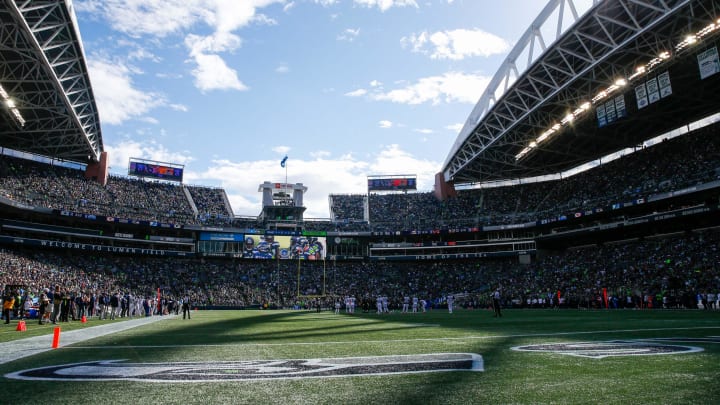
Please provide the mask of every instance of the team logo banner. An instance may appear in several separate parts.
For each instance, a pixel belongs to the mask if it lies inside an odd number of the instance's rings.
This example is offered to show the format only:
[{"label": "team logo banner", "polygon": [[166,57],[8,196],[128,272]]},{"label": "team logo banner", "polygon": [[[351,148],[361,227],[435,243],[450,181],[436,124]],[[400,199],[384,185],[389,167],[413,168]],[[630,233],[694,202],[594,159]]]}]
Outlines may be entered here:
[{"label": "team logo banner", "polygon": [[483,360],[480,355],[469,353],[442,353],[432,354],[316,359],[290,360],[264,360],[225,362],[132,363],[126,363],[121,360],[99,361],[52,366],[32,369],[6,374],[6,378],[28,380],[84,381],[130,380],[151,382],[218,381],[289,379],[340,377],[437,372],[446,371],[484,371]]}]

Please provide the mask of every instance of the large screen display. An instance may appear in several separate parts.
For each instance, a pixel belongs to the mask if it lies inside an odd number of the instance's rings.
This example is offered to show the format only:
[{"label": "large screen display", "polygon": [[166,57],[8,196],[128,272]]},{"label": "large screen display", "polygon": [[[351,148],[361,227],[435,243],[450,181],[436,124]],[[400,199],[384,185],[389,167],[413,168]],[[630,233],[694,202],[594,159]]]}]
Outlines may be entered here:
[{"label": "large screen display", "polygon": [[309,260],[324,260],[326,252],[326,237],[289,236],[269,235],[245,235],[243,250],[243,258],[268,259],[273,259],[277,258],[282,259]]},{"label": "large screen display", "polygon": [[402,177],[394,177],[390,178],[368,178],[368,191],[381,191],[404,190],[416,190],[416,178]]},{"label": "large screen display", "polygon": [[130,160],[128,174],[134,176],[155,178],[158,179],[182,182],[183,174],[183,168],[160,164],[134,160]]}]

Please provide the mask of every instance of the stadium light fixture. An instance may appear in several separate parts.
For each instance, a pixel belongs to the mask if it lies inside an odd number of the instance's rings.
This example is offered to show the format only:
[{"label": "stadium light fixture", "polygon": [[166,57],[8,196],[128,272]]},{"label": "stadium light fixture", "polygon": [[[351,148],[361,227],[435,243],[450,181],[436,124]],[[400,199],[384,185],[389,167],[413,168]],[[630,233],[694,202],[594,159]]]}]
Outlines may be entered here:
[{"label": "stadium light fixture", "polygon": [[549,132],[552,130],[548,130],[538,137],[535,142],[538,144],[542,142],[549,137],[552,132]]},{"label": "stadium light fixture", "polygon": [[607,96],[607,92],[604,90],[602,91],[600,91],[596,96],[592,98],[592,102],[595,103],[603,99]]},{"label": "stadium light fixture", "polygon": [[646,72],[646,67],[644,66],[640,66],[636,68],[635,73],[628,77],[628,81],[632,81],[636,78],[642,75]]},{"label": "stadium light fixture", "polygon": [[13,116],[17,121],[21,127],[25,125],[26,121],[22,116],[16,105],[15,101],[11,98],[4,88],[0,84],[0,95],[3,99],[4,103],[10,111]]}]

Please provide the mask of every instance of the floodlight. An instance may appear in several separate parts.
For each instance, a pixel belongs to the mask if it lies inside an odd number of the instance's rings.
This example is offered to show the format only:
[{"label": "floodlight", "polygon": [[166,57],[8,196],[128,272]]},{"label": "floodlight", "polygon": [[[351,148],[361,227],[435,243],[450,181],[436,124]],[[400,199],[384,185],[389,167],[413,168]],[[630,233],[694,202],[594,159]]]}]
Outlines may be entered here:
[{"label": "floodlight", "polygon": [[537,143],[534,141],[530,143],[529,146],[530,148],[534,148],[537,147]]},{"label": "floodlight", "polygon": [[5,100],[6,104],[9,108],[15,108],[16,106],[13,100],[8,98],[8,99]]},{"label": "floodlight", "polygon": [[615,84],[617,87],[621,87],[626,85],[627,83],[627,81],[623,78],[616,80]]},{"label": "floodlight", "polygon": [[659,58],[664,60],[669,58],[670,57],[670,53],[667,51],[662,51],[658,56]]},{"label": "floodlight", "polygon": [[686,43],[688,44],[692,44],[696,42],[697,40],[696,36],[694,35],[688,35],[685,40]]}]

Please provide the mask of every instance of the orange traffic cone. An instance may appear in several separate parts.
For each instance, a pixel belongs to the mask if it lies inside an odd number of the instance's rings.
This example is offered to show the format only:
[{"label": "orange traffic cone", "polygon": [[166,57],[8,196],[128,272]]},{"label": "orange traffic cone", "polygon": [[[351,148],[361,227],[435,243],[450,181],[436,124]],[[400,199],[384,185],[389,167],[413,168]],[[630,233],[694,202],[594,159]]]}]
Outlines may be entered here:
[{"label": "orange traffic cone", "polygon": [[87,323],[87,319],[85,315],[84,314],[81,318],[81,323]]},{"label": "orange traffic cone", "polygon": [[26,331],[26,324],[24,320],[20,320],[18,323],[16,330],[17,331]]},{"label": "orange traffic cone", "polygon": [[59,327],[55,327],[54,330],[52,345],[53,350],[54,349],[56,349],[59,347],[59,343],[61,328]]}]

